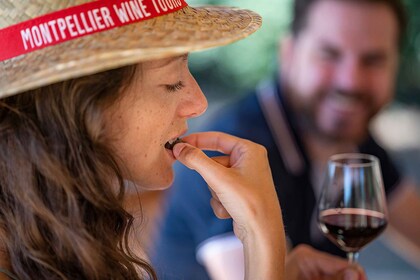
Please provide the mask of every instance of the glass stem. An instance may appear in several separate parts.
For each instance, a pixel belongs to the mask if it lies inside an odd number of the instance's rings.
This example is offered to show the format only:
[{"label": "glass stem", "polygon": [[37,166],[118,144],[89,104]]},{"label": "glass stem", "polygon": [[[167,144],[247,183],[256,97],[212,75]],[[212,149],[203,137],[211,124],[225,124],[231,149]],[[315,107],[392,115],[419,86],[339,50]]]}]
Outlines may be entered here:
[{"label": "glass stem", "polygon": [[359,255],[359,252],[348,252],[347,255],[347,257],[349,261],[349,263],[357,263]]}]

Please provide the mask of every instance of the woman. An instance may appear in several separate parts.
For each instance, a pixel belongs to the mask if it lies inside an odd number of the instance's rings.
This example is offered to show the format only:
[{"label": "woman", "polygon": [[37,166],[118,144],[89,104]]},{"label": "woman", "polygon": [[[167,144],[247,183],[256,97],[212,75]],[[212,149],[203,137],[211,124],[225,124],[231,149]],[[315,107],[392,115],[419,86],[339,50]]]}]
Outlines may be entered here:
[{"label": "woman", "polygon": [[[237,235],[244,244],[247,279],[282,279],[284,258],[284,236],[280,209],[276,197],[265,150],[261,146],[229,135],[213,132],[190,135],[177,140],[187,132],[187,119],[203,114],[207,105],[205,98],[188,69],[188,51],[226,44],[251,34],[261,25],[259,16],[249,11],[226,8],[191,8],[182,1],[125,1],[115,0],[93,1],[50,1],[48,7],[40,1],[20,1],[0,4],[2,15],[0,37],[3,44],[0,78],[0,163],[1,279],[157,279],[150,265],[141,258],[134,228],[138,221],[132,215],[142,209],[127,209],[127,201],[139,191],[168,188],[173,179],[172,165],[176,159],[200,173],[207,181],[214,194],[211,205],[219,218],[233,218]],[[203,153],[202,149],[222,151],[226,156],[210,159]]]}]

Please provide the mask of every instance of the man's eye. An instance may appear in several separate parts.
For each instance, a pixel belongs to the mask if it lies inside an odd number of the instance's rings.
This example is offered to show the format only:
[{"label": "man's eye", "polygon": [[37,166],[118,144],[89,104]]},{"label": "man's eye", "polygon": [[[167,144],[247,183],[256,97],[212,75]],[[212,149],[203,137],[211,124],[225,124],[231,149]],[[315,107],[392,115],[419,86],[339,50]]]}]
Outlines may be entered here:
[{"label": "man's eye", "polygon": [[167,89],[167,91],[171,92],[175,92],[179,90],[180,90],[185,87],[185,86],[182,81],[178,81],[177,83],[170,85],[165,85],[166,89]]},{"label": "man's eye", "polygon": [[319,51],[319,57],[324,60],[329,61],[334,61],[338,59],[339,59],[340,54],[336,51],[332,49],[328,48],[324,48]]},{"label": "man's eye", "polygon": [[382,66],[386,64],[387,58],[386,59],[385,55],[373,55],[371,56],[367,56],[364,58],[363,59],[363,63],[365,66],[372,67],[377,67]]}]

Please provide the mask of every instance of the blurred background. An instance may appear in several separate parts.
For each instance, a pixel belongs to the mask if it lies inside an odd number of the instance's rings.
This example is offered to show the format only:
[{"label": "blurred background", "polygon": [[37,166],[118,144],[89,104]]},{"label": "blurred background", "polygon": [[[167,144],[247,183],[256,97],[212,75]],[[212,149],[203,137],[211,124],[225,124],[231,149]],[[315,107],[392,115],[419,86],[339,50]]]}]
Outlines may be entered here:
[{"label": "blurred background", "polygon": [[[245,93],[247,89],[251,89],[262,79],[273,76],[276,66],[276,57],[278,38],[287,33],[291,14],[291,0],[276,0],[266,1],[244,0],[239,1],[225,0],[189,0],[191,6],[207,4],[217,5],[238,6],[251,9],[263,16],[263,25],[260,30],[245,40],[223,47],[191,54],[190,65],[193,72],[210,101],[221,101]],[[420,0],[404,0],[410,16],[410,26],[403,50],[397,93],[397,102],[413,106],[420,106]]]},{"label": "blurred background", "polygon": [[[270,78],[275,75],[278,38],[287,33],[291,12],[291,0],[256,1],[252,0],[231,1],[225,0],[191,0],[187,2],[192,6],[205,3],[232,6],[252,9],[263,16],[263,27],[256,33],[247,39],[222,48],[190,54],[190,67],[192,72],[209,100],[209,111],[213,110],[222,104],[240,96],[257,85],[260,81]],[[384,146],[389,149],[402,170],[420,185],[420,0],[405,0],[410,15],[410,26],[403,50],[395,102],[386,109],[377,117],[372,129]],[[414,263],[410,263],[408,254],[404,256],[398,255],[394,249],[401,244],[387,242],[385,237],[381,237],[361,251],[360,261],[365,268],[370,279],[386,280],[390,279],[409,280],[420,279],[420,267]],[[206,120],[206,114],[190,123],[193,128]],[[413,256],[419,260],[420,256]]]}]

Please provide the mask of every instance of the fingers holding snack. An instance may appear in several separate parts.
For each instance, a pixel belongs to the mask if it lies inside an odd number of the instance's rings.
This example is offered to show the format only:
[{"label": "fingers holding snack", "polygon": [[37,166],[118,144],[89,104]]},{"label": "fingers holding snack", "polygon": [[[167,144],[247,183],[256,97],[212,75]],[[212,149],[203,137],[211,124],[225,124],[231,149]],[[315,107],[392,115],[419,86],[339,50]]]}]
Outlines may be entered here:
[{"label": "fingers holding snack", "polygon": [[[260,218],[259,223],[276,213],[281,213],[277,199],[265,148],[262,146],[247,140],[226,134],[217,132],[206,132],[202,133],[193,134],[183,138],[184,143],[179,143],[174,146],[173,152],[175,157],[182,163],[188,167],[197,171],[205,180],[215,195],[213,195],[221,204],[235,221],[238,225],[245,226]],[[227,155],[215,159],[209,158],[201,149],[221,152]]]},{"label": "fingers holding snack", "polygon": [[[211,206],[216,215],[220,218],[232,217],[235,235],[241,240],[244,246],[245,265],[246,269],[245,274],[245,279],[281,279],[284,272],[284,265],[285,240],[280,207],[277,197],[265,148],[253,142],[226,134],[215,132],[204,132],[190,135],[184,138],[185,143],[179,143],[174,146],[173,151],[175,158],[188,167],[195,170],[204,178],[212,192]],[[202,150],[209,150],[223,152],[225,156],[210,159]]]}]

